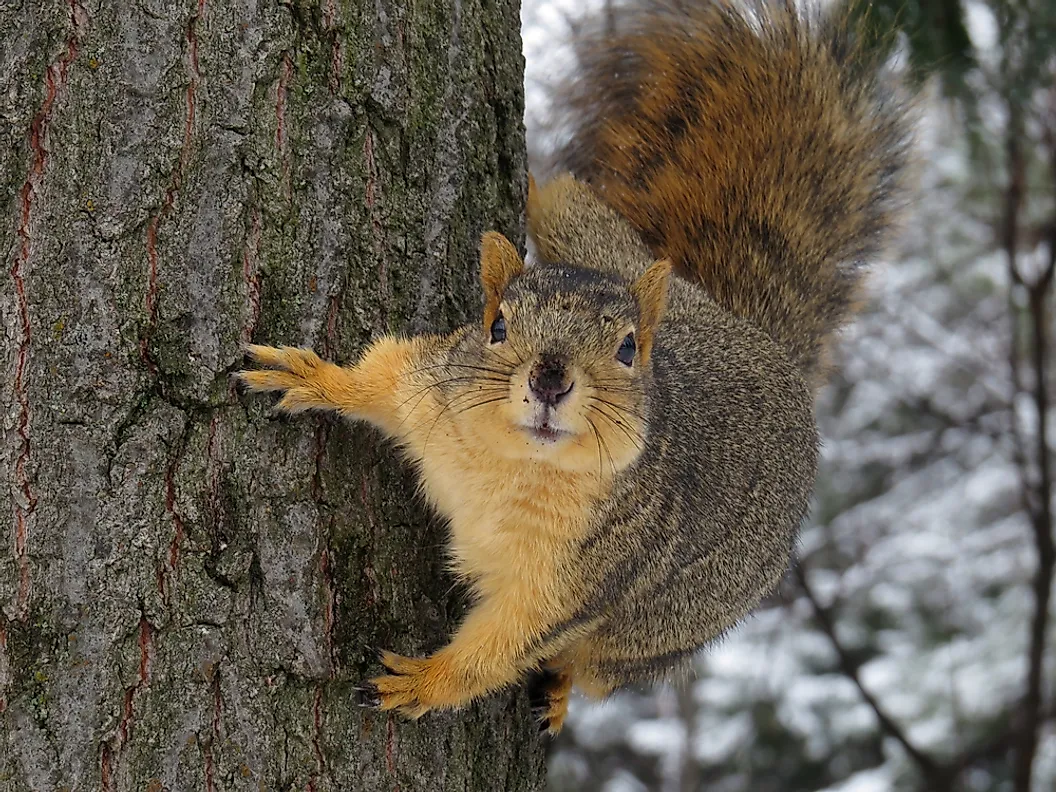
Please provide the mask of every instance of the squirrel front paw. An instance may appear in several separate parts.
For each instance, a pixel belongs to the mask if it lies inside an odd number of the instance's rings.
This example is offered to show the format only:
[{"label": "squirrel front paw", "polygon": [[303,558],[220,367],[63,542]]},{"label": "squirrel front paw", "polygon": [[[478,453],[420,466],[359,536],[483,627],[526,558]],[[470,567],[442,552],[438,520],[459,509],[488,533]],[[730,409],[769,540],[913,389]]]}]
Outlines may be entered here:
[{"label": "squirrel front paw", "polygon": [[307,409],[333,406],[327,397],[324,376],[325,367],[333,365],[324,362],[311,350],[285,346],[279,348],[260,345],[247,345],[245,351],[250,358],[268,369],[238,371],[235,376],[249,391],[268,392],[280,391],[284,394],[277,405],[278,409],[288,412],[299,412]]},{"label": "squirrel front paw", "polygon": [[429,658],[410,658],[384,651],[380,655],[381,663],[392,673],[370,679],[361,686],[363,705],[384,711],[394,710],[411,719],[416,719],[433,709],[459,706],[468,698],[460,688],[448,662],[437,655]]}]

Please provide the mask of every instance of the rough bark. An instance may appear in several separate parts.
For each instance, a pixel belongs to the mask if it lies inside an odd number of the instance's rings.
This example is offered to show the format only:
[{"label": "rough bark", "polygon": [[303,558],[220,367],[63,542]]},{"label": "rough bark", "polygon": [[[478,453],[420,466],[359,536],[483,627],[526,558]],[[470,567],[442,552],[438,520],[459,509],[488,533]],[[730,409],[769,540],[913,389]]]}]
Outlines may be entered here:
[{"label": "rough bark", "polygon": [[80,0],[18,0],[0,5],[0,167],[5,288],[0,289],[3,513],[8,524],[0,556],[0,790],[103,789],[530,790],[542,785],[542,752],[523,697],[513,692],[412,724],[357,708],[353,684],[378,670],[371,646],[417,655],[439,647],[463,612],[465,601],[443,569],[443,527],[416,502],[412,475],[372,431],[318,418],[277,419],[264,398],[240,399],[229,383],[245,340],[310,345],[331,358],[348,360],[377,332],[451,328],[477,313],[476,252],[479,232],[494,227],[518,239],[525,186],[517,0],[257,0],[142,0],[133,3]]}]

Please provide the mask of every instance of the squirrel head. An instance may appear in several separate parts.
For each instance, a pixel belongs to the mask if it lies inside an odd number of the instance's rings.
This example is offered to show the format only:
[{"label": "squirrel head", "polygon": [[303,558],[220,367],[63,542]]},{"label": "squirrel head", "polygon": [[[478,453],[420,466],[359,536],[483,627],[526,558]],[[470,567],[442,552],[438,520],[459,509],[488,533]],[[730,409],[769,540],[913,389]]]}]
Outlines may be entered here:
[{"label": "squirrel head", "polygon": [[500,234],[488,232],[482,240],[481,275],[486,305],[481,326],[471,329],[452,353],[452,366],[479,367],[479,382],[460,377],[455,390],[489,397],[478,409],[456,411],[459,420],[470,422],[477,436],[490,442],[504,457],[540,459],[563,469],[612,475],[628,466],[641,453],[647,428],[646,384],[651,376],[650,359],[654,336],[664,312],[670,263],[656,262],[632,285],[612,274],[562,263],[527,268],[511,243]]}]

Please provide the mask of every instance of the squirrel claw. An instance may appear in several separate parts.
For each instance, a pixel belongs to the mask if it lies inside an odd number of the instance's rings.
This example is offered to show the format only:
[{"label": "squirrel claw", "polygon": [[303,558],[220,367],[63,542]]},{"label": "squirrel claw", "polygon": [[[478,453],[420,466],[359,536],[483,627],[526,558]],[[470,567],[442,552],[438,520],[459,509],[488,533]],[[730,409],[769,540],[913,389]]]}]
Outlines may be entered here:
[{"label": "squirrel claw", "polygon": [[377,686],[368,681],[352,688],[359,694],[359,707],[367,709],[378,709],[381,705],[381,698]]},{"label": "squirrel claw", "polygon": [[539,722],[539,733],[547,732],[551,737],[555,737],[562,729],[567,712],[568,698],[571,685],[571,676],[566,672],[543,667],[535,672],[528,681],[527,689],[533,717]]},{"label": "squirrel claw", "polygon": [[433,658],[419,658],[407,657],[383,650],[380,654],[380,662],[388,672],[362,684],[370,686],[370,700],[376,703],[376,708],[383,711],[393,710],[410,719],[415,720],[432,709],[457,706],[461,703],[457,696],[458,690],[451,687],[452,676],[446,665]]}]

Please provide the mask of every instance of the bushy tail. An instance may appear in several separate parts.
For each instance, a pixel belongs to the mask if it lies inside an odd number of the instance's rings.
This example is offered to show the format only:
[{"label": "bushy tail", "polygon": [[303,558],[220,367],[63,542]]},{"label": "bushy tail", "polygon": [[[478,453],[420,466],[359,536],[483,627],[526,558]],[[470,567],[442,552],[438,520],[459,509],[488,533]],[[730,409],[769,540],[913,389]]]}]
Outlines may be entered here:
[{"label": "bushy tail", "polygon": [[798,14],[791,2],[780,4],[640,0],[610,10],[594,30],[577,38],[578,71],[556,99],[571,128],[571,141],[558,153],[557,164],[593,186],[600,197],[628,219],[657,256],[669,257],[684,276],[698,279],[720,305],[764,330],[785,348],[810,382],[820,380],[827,342],[852,310],[864,263],[877,253],[901,199],[908,149],[907,115],[881,66],[857,50],[846,25]]}]

